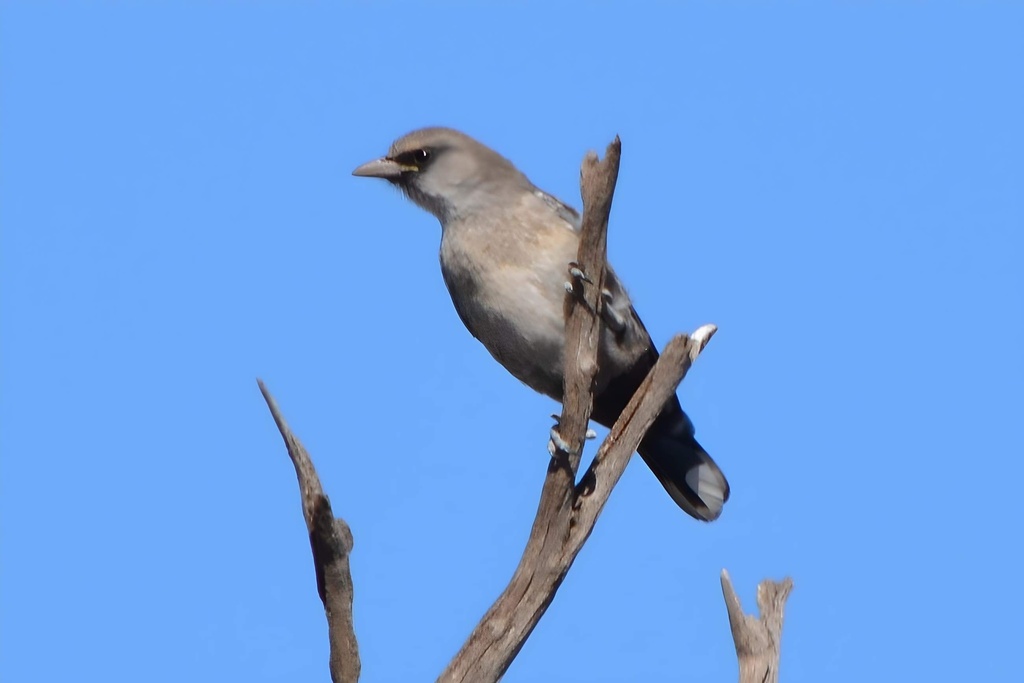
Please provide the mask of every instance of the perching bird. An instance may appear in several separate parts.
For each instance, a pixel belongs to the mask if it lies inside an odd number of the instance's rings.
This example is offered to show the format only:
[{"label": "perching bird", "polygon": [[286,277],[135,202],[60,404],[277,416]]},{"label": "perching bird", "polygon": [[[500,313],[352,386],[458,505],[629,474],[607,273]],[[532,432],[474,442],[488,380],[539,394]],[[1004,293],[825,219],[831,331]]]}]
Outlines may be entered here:
[{"label": "perching bird", "polygon": [[[569,263],[576,260],[581,219],[576,211],[535,186],[505,158],[465,134],[448,128],[424,128],[395,140],[386,156],[357,167],[352,175],[385,179],[402,190],[407,197],[439,219],[442,229],[440,260],[443,277],[455,307],[465,326],[512,375],[537,391],[561,401],[563,387],[564,301]],[[673,395],[637,449],[672,498],[687,514],[704,521],[716,520],[729,496],[729,485],[718,466],[694,438],[694,426]],[[593,419],[610,428],[659,356],[651,339],[614,272],[609,268],[606,275],[605,322],[600,342]]]}]

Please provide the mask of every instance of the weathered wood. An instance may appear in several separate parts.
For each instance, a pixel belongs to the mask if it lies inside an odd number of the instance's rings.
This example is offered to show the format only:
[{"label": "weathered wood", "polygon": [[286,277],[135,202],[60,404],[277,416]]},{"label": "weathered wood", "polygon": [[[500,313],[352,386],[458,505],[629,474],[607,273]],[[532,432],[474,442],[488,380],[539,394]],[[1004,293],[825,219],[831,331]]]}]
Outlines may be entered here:
[{"label": "weathered wood", "polygon": [[348,557],[353,547],[353,537],[349,527],[343,519],[334,517],[331,506],[307,451],[290,429],[273,397],[262,381],[258,379],[258,385],[285,443],[287,450],[295,469],[300,491],[303,514],[309,535],[319,594],[324,606],[329,628],[331,678],[336,683],[355,683],[360,675],[361,665],[352,616],[353,588]]},{"label": "weathered wood", "polygon": [[793,586],[792,580],[788,577],[780,582],[766,579],[759,584],[757,590],[757,602],[761,617],[744,614],[739,598],[734,589],[727,571],[723,569],[721,575],[721,583],[738,660],[740,683],[778,683],[781,640],[785,604]]},{"label": "weathered wood", "polygon": [[[438,679],[442,681],[496,681],[505,671],[546,610],[568,569],[561,559],[571,519],[575,482],[592,405],[592,387],[597,368],[597,345],[600,332],[600,287],[586,287],[582,280],[570,277],[567,271],[567,281],[574,280],[574,291],[567,294],[566,312],[567,322],[563,410],[557,428],[562,440],[571,445],[571,452],[567,453],[555,449],[548,467],[535,520],[523,554],[510,582],[470,635],[465,644]],[[593,153],[588,154],[581,169],[581,191],[585,202],[577,264],[593,283],[601,283],[606,269],[606,231],[618,168],[620,145],[617,138],[609,147],[603,164]]]},{"label": "weathered wood", "polygon": [[[691,335],[679,335],[671,340],[604,440],[587,471],[576,481],[592,407],[604,302],[601,296],[606,270],[607,226],[618,172],[621,148],[617,137],[608,147],[603,162],[590,152],[580,167],[584,212],[575,274],[566,273],[571,286],[565,301],[566,331],[564,401],[536,516],[524,552],[509,584],[480,621],[438,680],[463,683],[486,683],[500,680],[545,612],[590,534],[607,500],[644,435],[717,329],[706,324]],[[316,571],[318,589],[328,620],[331,649],[330,668],[334,683],[358,681],[361,664],[352,619],[353,589],[348,559],[353,545],[351,530],[341,518],[335,518],[307,452],[289,428],[265,385],[259,380],[260,389],[282,435],[295,468]],[[745,615],[724,569],[721,580],[740,667],[740,683],[777,683],[783,609],[793,581],[763,581],[757,589],[761,619]]]},{"label": "weathered wood", "polygon": [[496,681],[501,678],[545,612],[595,524],[596,520],[636,447],[715,330],[714,325],[701,328],[692,338],[682,334],[671,342],[615,424],[578,486],[576,479],[592,406],[598,347],[602,324],[600,311],[606,266],[607,225],[618,171],[621,147],[618,138],[609,145],[603,162],[592,153],[585,158],[580,172],[584,210],[577,264],[584,277],[568,277],[573,286],[566,299],[566,342],[563,408],[556,430],[569,451],[562,451],[552,442],[552,454],[533,526],[524,553],[509,584],[481,620],[438,681],[462,683]]}]

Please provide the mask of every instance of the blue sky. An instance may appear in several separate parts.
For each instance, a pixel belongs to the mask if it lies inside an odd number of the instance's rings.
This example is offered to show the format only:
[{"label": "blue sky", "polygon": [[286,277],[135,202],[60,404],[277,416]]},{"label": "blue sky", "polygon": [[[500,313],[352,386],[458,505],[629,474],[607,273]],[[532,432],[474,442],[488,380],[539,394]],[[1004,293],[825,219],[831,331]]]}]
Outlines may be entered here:
[{"label": "blue sky", "polygon": [[578,205],[578,161],[619,133],[625,150],[610,232],[610,255],[657,343],[711,321],[721,329],[679,391],[702,441],[730,477],[733,495],[720,521],[702,526],[679,512],[639,460],[631,464],[552,607],[509,671],[506,681],[732,680],[736,665],[717,573],[728,567],[749,611],[759,579],[792,575],[781,665],[785,681],[1008,680],[1019,674],[1022,466],[1024,294],[1024,8],[1014,3],[669,3],[641,12],[617,4],[504,6],[342,3],[54,3],[4,2],[0,22],[0,681],[326,680],[327,641],[292,469],[254,381],[262,376],[313,455],[336,509],[354,528],[355,612],[366,681],[432,680],[510,577],[536,511],[553,403],[516,383],[461,326],[439,275],[437,223],[385,185],[348,175],[408,130],[433,123],[461,128],[507,155],[541,187]]}]

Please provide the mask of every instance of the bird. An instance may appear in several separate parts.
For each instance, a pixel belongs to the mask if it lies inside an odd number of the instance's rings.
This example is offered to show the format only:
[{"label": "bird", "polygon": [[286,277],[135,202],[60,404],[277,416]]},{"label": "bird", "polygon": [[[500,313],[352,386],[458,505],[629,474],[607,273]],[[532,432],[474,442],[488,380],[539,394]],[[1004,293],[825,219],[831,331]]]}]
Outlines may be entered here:
[{"label": "bird", "polygon": [[[440,261],[442,276],[456,310],[465,327],[509,373],[534,390],[561,402],[563,389],[564,303],[567,270],[577,255],[582,218],[576,210],[536,186],[505,157],[462,132],[444,126],[414,130],[394,141],[386,155],[356,167],[353,176],[384,179],[401,190],[407,198],[437,218],[441,224]],[[674,394],[667,402],[641,442],[637,451],[674,501],[684,511],[699,521],[717,520],[731,491],[719,466],[696,440],[694,426]],[[659,355],[619,278],[609,266],[604,285],[604,324],[599,342],[592,420],[611,428],[656,361]]]}]

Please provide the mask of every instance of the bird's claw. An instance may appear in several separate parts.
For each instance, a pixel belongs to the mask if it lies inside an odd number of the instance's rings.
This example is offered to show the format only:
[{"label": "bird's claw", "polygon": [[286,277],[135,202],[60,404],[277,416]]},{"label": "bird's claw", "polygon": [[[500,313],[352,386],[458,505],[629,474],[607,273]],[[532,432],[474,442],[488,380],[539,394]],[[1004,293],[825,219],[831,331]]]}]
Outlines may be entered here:
[{"label": "bird's claw", "polygon": [[573,451],[569,445],[561,436],[557,429],[557,425],[552,427],[549,434],[550,438],[548,445],[549,454],[554,458],[558,451],[567,454],[571,454]]},{"label": "bird's claw", "polygon": [[592,280],[588,277],[581,267],[577,262],[574,261],[569,263],[569,273],[575,280],[590,284],[593,284]]},{"label": "bird's claw", "polygon": [[[549,435],[548,451],[553,458],[558,451],[568,454],[573,452],[570,446],[561,436],[558,430],[561,415],[553,414],[550,416],[555,420],[556,424],[551,429]],[[584,439],[589,440],[594,440],[597,436],[596,430],[588,428],[585,433]]]}]

